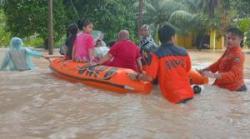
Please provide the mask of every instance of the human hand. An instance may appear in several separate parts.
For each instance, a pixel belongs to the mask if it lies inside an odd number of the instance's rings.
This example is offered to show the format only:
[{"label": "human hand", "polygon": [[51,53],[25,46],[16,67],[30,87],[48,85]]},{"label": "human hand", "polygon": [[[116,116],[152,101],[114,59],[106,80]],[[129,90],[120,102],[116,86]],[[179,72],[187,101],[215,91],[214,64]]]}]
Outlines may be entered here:
[{"label": "human hand", "polygon": [[43,55],[43,59],[44,58],[50,62],[51,64],[51,60],[49,55]]},{"label": "human hand", "polygon": [[89,62],[90,66],[98,65],[99,64],[95,61],[92,60]]},{"label": "human hand", "polygon": [[135,73],[128,73],[128,77],[132,80],[137,80],[137,74]]},{"label": "human hand", "polygon": [[202,73],[208,70],[205,69],[194,69],[201,74],[204,74]]},{"label": "human hand", "polygon": [[222,76],[218,73],[214,73],[210,71],[206,71],[202,72],[202,75],[207,76],[205,77],[213,78],[217,79],[221,77]]},{"label": "human hand", "polygon": [[49,55],[43,55],[42,57],[46,59],[50,58],[49,57]]}]

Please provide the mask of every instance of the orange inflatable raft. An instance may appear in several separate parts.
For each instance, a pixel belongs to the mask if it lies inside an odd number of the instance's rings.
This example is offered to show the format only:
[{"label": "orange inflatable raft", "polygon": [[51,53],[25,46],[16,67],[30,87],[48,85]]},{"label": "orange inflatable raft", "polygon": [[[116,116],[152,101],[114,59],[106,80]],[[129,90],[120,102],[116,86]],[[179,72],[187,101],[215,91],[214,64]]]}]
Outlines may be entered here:
[{"label": "orange inflatable raft", "polygon": [[140,81],[135,81],[130,79],[128,75],[128,74],[136,72],[130,69],[129,69],[113,67],[100,65],[96,66],[89,66],[88,64],[84,63],[79,63],[68,60],[60,59],[55,59],[50,63],[50,67],[56,74],[65,79],[65,78],[71,80],[76,81],[99,88],[112,91],[123,93],[129,92],[133,92],[143,94],[149,94],[152,88],[152,84],[150,82]]},{"label": "orange inflatable raft", "polygon": [[[74,62],[70,60],[59,59],[55,59],[50,63],[50,67],[58,76],[68,80],[80,82],[89,85],[99,88],[112,91],[123,93],[132,92],[144,94],[149,94],[152,89],[152,85],[150,82],[140,81],[135,81],[130,79],[128,75],[128,74],[136,72],[130,69],[113,67],[101,65],[95,66],[89,66],[89,64],[83,63]],[[197,85],[209,83],[208,82],[208,78],[204,77],[196,71],[192,70],[190,72],[190,78],[191,84],[199,84]]]}]

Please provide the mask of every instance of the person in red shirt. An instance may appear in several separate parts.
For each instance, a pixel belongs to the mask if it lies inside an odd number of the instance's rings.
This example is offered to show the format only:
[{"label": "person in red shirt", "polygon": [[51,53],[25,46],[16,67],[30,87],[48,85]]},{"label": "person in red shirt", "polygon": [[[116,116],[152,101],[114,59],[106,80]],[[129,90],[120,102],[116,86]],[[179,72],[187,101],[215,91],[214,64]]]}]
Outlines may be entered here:
[{"label": "person in red shirt", "polygon": [[[129,39],[129,32],[126,30],[121,30],[118,34],[118,41],[112,46],[107,55],[106,55],[97,63],[100,64],[104,64],[110,66],[125,68],[128,68],[137,71],[142,68],[140,60],[140,49],[130,40]],[[139,68],[138,69],[137,63],[139,64]]]},{"label": "person in red shirt", "polygon": [[160,86],[160,89],[164,97],[168,100],[173,103],[182,103],[193,98],[194,94],[190,84],[189,73],[191,69],[191,63],[190,58],[187,52],[184,48],[178,47],[175,44],[175,31],[170,25],[165,25],[158,31],[160,42],[161,40],[161,46],[152,55],[152,59],[151,63],[148,67],[147,73],[138,73],[137,75],[133,74],[134,75],[128,75],[133,79],[135,79],[147,81],[151,81],[158,77],[158,82]]},{"label": "person in red shirt", "polygon": [[216,79],[214,83],[216,86],[227,89],[233,91],[245,91],[247,90],[246,86],[244,82],[244,78],[243,74],[244,64],[245,59],[244,54],[241,49],[241,46],[243,38],[243,33],[237,28],[231,28],[227,30],[226,41],[227,39],[227,46],[226,50],[222,56],[218,61],[206,68],[200,71],[203,75],[211,78],[215,78]]}]

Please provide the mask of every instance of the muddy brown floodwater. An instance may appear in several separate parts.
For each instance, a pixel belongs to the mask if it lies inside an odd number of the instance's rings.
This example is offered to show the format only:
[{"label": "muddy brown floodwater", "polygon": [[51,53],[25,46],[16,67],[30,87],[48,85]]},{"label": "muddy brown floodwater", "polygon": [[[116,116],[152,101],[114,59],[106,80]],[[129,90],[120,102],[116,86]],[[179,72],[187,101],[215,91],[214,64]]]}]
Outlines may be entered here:
[{"label": "muddy brown floodwater", "polygon": [[[193,100],[186,104],[176,105],[170,103],[164,99],[161,95],[158,87],[155,87],[150,95],[129,94],[120,94],[97,89],[78,83],[73,83],[56,78],[48,67],[48,62],[43,59],[33,59],[38,68],[34,71],[16,72],[0,72],[0,139],[7,139],[80,139],[84,138],[89,139],[150,139],[179,138],[222,138],[226,139],[231,138],[250,138],[250,96],[249,92],[232,92],[209,85],[204,86],[201,94],[196,96]],[[189,50],[192,61],[193,68],[201,68],[206,66],[213,62],[221,56],[222,51],[201,51]],[[245,71],[245,80],[248,88],[250,89],[250,64],[250,54],[246,54]],[[6,49],[0,49],[0,61],[2,61],[3,54]]]}]

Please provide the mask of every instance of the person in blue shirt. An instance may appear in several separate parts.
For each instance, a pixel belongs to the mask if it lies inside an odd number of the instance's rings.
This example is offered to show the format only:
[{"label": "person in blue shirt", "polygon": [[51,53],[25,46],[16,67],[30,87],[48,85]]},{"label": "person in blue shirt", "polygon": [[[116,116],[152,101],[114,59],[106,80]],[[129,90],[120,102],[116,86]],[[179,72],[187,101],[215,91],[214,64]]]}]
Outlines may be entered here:
[{"label": "person in blue shirt", "polygon": [[20,71],[31,70],[33,70],[35,66],[34,65],[32,62],[31,58],[34,57],[40,57],[49,58],[46,56],[42,56],[44,55],[40,52],[32,50],[23,46],[23,40],[17,37],[13,37],[10,42],[9,51],[8,49],[6,53],[0,68],[0,70]]}]

